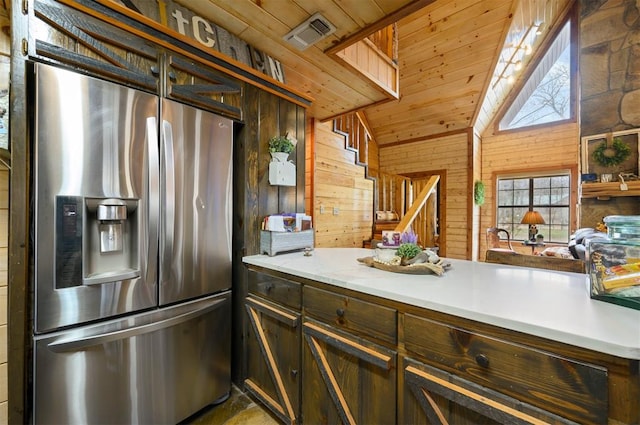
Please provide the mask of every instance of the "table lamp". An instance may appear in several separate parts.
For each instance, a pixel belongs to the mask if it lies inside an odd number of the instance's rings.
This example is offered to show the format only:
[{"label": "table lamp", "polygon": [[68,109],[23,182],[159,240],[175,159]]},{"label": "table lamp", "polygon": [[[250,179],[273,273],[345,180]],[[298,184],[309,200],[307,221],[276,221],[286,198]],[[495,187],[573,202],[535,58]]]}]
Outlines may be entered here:
[{"label": "table lamp", "polygon": [[540,213],[536,211],[531,210],[526,212],[526,213],[522,219],[521,224],[529,224],[529,241],[535,241],[535,237],[538,231],[536,225],[539,224],[545,224],[544,220]]}]

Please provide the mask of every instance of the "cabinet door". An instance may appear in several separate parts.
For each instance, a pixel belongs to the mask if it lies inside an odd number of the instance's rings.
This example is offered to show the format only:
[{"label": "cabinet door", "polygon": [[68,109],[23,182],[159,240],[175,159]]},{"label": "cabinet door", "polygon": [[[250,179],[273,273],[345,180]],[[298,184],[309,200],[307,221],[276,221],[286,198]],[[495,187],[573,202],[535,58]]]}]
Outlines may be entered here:
[{"label": "cabinet door", "polygon": [[304,423],[311,424],[389,424],[396,423],[396,352],[389,349],[314,321],[307,321],[302,325],[305,342],[303,352],[303,367],[302,410]]},{"label": "cabinet door", "polygon": [[250,295],[246,300],[245,304],[251,326],[253,332],[249,332],[246,344],[247,377],[245,381],[245,388],[257,398],[285,423],[297,423],[300,411],[300,382],[299,378],[300,362],[300,315],[270,302]]},{"label": "cabinet door", "polygon": [[404,385],[403,398],[399,403],[401,405],[399,423],[424,424],[441,424],[472,425],[480,423],[485,424],[572,424],[576,423],[487,388],[411,359],[403,358]]},{"label": "cabinet door", "polygon": [[407,313],[404,317],[404,344],[407,354],[467,381],[476,383],[524,403],[541,408],[580,423],[602,424],[608,420],[608,370],[599,366],[578,361],[561,355],[491,336],[485,335]]}]

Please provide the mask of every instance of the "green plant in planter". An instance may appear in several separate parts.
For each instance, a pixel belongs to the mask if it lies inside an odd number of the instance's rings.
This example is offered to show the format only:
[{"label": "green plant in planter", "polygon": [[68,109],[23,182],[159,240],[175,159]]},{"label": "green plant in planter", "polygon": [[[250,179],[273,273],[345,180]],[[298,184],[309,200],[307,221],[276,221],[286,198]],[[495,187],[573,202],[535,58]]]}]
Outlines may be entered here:
[{"label": "green plant in planter", "polygon": [[268,141],[269,151],[271,153],[280,152],[287,153],[291,153],[295,147],[292,141],[285,136],[277,136],[272,138]]},{"label": "green plant in planter", "polygon": [[417,244],[413,243],[403,243],[397,248],[396,255],[400,257],[404,260],[408,260],[414,257],[419,254],[422,250]]}]

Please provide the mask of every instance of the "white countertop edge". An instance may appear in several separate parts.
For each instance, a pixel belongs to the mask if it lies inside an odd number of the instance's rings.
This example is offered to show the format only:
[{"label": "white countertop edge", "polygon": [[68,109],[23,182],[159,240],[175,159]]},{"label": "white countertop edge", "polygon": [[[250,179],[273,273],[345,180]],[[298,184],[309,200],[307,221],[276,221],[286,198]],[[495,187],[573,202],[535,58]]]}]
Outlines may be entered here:
[{"label": "white countertop edge", "polygon": [[[366,285],[353,277],[354,273],[365,275],[363,279],[371,282],[383,275],[385,281],[412,279],[407,275],[387,272],[367,267],[357,262],[357,258],[372,254],[371,250],[352,248],[323,248],[314,250],[324,256],[324,250],[338,250],[334,253],[328,252],[334,271],[313,270],[313,256],[300,261],[301,253],[284,254],[272,257],[264,255],[247,256],[242,259],[245,263],[278,271],[296,276],[426,309],[459,317],[603,353],[627,359],[640,360],[640,311],[589,298],[584,275],[510,266],[495,265],[481,262],[469,262],[462,260],[452,260],[455,266],[442,277],[431,276],[432,282],[441,283],[436,279],[452,279],[456,284],[460,284],[455,275],[455,269],[470,266],[475,269],[478,264],[502,271],[512,269],[532,279],[543,279],[550,276],[558,277],[575,285],[585,285],[584,292],[577,295],[587,298],[577,303],[582,307],[586,306],[589,311],[595,310],[591,318],[582,318],[592,322],[600,320],[595,314],[609,315],[614,313],[617,319],[636,321],[637,327],[637,335],[621,335],[612,330],[591,330],[588,326],[576,327],[568,323],[532,323],[517,318],[518,313],[503,312],[487,313],[479,307],[454,305],[446,301],[448,286],[438,287],[438,294],[444,294],[442,302],[424,297],[409,295],[395,290],[398,286],[388,285],[383,288]],[[539,312],[531,310],[542,318],[545,313],[545,306],[538,306]],[[482,290],[490,291],[492,287],[488,286]],[[634,324],[629,324],[629,329],[635,329]],[[354,265],[363,268],[355,270]],[[576,328],[580,332],[570,332]],[[571,291],[576,292],[575,286]]]}]

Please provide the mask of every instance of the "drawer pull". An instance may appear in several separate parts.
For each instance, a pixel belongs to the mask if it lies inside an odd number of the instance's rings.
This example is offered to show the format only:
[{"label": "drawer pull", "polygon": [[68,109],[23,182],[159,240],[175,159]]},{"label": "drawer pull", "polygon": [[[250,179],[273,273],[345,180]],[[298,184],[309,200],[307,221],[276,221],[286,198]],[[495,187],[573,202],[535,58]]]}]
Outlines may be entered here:
[{"label": "drawer pull", "polygon": [[298,370],[294,369],[293,369],[291,371],[291,376],[295,378],[296,376],[297,378]]},{"label": "drawer pull", "polygon": [[339,317],[343,317],[345,312],[344,309],[340,308],[339,307],[336,311],[337,316]]},{"label": "drawer pull", "polygon": [[489,367],[489,359],[486,355],[482,354],[478,354],[475,358],[476,362],[480,367],[487,368]]}]

